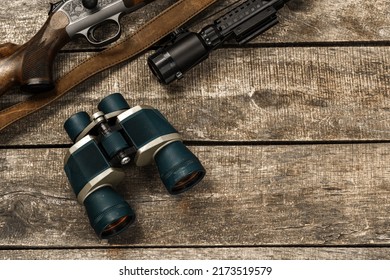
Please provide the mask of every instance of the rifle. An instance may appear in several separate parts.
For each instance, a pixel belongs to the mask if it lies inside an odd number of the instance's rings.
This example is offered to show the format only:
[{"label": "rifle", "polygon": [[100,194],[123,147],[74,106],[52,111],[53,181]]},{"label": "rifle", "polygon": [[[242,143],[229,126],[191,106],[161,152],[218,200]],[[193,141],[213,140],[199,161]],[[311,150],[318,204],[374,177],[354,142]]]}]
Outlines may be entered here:
[{"label": "rifle", "polygon": [[[7,43],[0,45],[0,96],[13,86],[19,85],[22,91],[34,93],[51,91],[54,87],[53,74],[53,62],[58,52],[76,35],[83,35],[93,46],[102,46],[110,43],[118,39],[121,34],[121,26],[119,22],[120,18],[123,14],[132,12],[155,0],[62,0],[50,6],[49,16],[45,23],[35,36],[23,45],[16,45],[11,43]],[[96,33],[101,26],[109,22],[116,24],[117,29],[113,36],[101,39],[97,38]]]},{"label": "rifle", "polygon": [[181,79],[185,73],[204,60],[208,58],[210,52],[216,49],[228,40],[234,40],[240,44],[244,44],[266,31],[278,23],[277,15],[277,11],[282,8],[287,0],[247,0],[238,6],[214,21],[214,23],[203,28],[199,33],[191,32],[185,29],[180,29],[172,34],[168,43],[164,45],[148,58],[148,66],[161,83],[168,84],[178,79]]},{"label": "rifle", "polygon": [[0,110],[0,131],[15,122],[51,104],[81,83],[94,75],[120,63],[131,60],[171,33],[180,26],[196,16],[202,11],[206,9],[219,0],[177,0],[174,4],[170,6],[142,26],[130,36],[106,49],[85,60],[66,74],[60,77],[56,80],[54,89],[37,95],[32,95],[26,100],[18,103],[10,107]]}]

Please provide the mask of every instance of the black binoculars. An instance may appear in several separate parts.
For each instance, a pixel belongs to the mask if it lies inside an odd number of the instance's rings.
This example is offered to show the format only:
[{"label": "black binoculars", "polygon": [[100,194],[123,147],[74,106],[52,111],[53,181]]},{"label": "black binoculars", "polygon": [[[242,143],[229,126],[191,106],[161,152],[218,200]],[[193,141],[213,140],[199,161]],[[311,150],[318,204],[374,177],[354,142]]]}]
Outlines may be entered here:
[{"label": "black binoculars", "polygon": [[221,17],[214,21],[214,23],[205,27],[198,33],[185,30],[179,30],[171,34],[171,39],[148,58],[148,66],[161,83],[168,84],[183,77],[184,73],[188,71],[200,63],[208,57],[211,52],[221,46],[227,40],[232,39],[240,44],[244,44],[272,27],[278,23],[277,12],[289,0],[247,0]]},{"label": "black binoculars", "polygon": [[120,167],[134,161],[137,166],[145,166],[155,162],[162,181],[169,193],[175,195],[186,191],[201,181],[206,173],[204,168],[198,159],[182,142],[181,136],[159,111],[149,106],[136,106],[131,109],[121,94],[115,93],[104,98],[98,105],[98,112],[90,116],[84,111],[75,114],[65,121],[64,127],[70,138],[74,143],[65,156],[64,169],[73,190],[79,203],[85,205],[91,225],[100,238],[109,238],[118,234],[128,227],[135,219],[134,212],[126,201],[113,188],[121,182],[124,177],[124,172]]}]

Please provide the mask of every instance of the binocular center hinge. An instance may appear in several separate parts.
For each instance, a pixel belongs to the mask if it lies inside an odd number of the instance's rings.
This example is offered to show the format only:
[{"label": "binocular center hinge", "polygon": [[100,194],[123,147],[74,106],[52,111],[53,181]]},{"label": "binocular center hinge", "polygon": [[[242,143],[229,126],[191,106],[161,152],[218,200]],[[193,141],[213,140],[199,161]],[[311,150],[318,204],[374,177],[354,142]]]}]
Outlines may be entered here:
[{"label": "binocular center hinge", "polygon": [[[110,157],[113,157],[112,164],[116,165],[116,164],[124,165],[128,164],[131,160],[131,155],[135,153],[129,150],[125,140],[122,135],[118,132],[112,129],[112,128],[109,124],[105,114],[100,111],[92,115],[91,119],[92,121],[98,129],[102,137],[103,146]],[[117,147],[114,154],[112,151],[112,147],[111,143],[115,138],[115,143],[123,147],[119,149],[119,152]],[[103,141],[107,138],[110,138],[110,144],[108,144],[109,141]]]}]

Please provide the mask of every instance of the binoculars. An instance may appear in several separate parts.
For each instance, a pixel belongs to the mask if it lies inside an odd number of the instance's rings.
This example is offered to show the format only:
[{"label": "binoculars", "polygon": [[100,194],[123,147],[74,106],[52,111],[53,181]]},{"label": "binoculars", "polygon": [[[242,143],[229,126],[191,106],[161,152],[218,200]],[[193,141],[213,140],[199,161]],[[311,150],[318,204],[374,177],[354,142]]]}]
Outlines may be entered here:
[{"label": "binoculars", "polygon": [[64,166],[65,172],[79,203],[84,205],[91,225],[99,237],[105,239],[117,235],[135,221],[135,215],[129,204],[113,189],[121,182],[125,175],[121,167],[134,161],[137,166],[144,166],[155,163],[162,181],[169,193],[175,195],[186,191],[201,181],[206,173],[204,168],[198,159],[182,142],[181,136],[159,111],[149,106],[136,106],[131,108],[121,94],[115,93],[104,98],[98,105],[98,112],[90,116],[84,111],[75,114],[65,121],[64,128],[74,144],[68,151],[65,157]]}]

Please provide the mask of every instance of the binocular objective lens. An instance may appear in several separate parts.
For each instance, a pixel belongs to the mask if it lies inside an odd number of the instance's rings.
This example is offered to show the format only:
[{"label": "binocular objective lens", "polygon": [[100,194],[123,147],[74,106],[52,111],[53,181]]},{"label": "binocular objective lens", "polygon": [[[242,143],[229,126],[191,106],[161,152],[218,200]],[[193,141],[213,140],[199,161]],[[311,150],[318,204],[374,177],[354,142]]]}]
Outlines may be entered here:
[{"label": "binocular objective lens", "polygon": [[197,157],[180,141],[176,141],[164,147],[155,155],[155,159],[160,175],[162,181],[170,194],[174,194],[175,195],[186,191],[194,186],[202,180],[206,173],[204,168]]},{"label": "binocular objective lens", "polygon": [[102,238],[107,238],[115,235],[120,232],[128,226],[134,220],[129,216],[125,216],[110,224],[103,230],[102,234]]},{"label": "binocular objective lens", "polygon": [[196,171],[177,182],[172,190],[173,193],[179,193],[189,187],[196,182],[200,181],[204,174],[202,173],[204,172]]},{"label": "binocular objective lens", "polygon": [[135,214],[126,201],[110,187],[102,187],[93,192],[86,198],[84,202],[91,225],[99,237],[104,238],[109,238],[114,236],[126,229],[135,219]]}]

